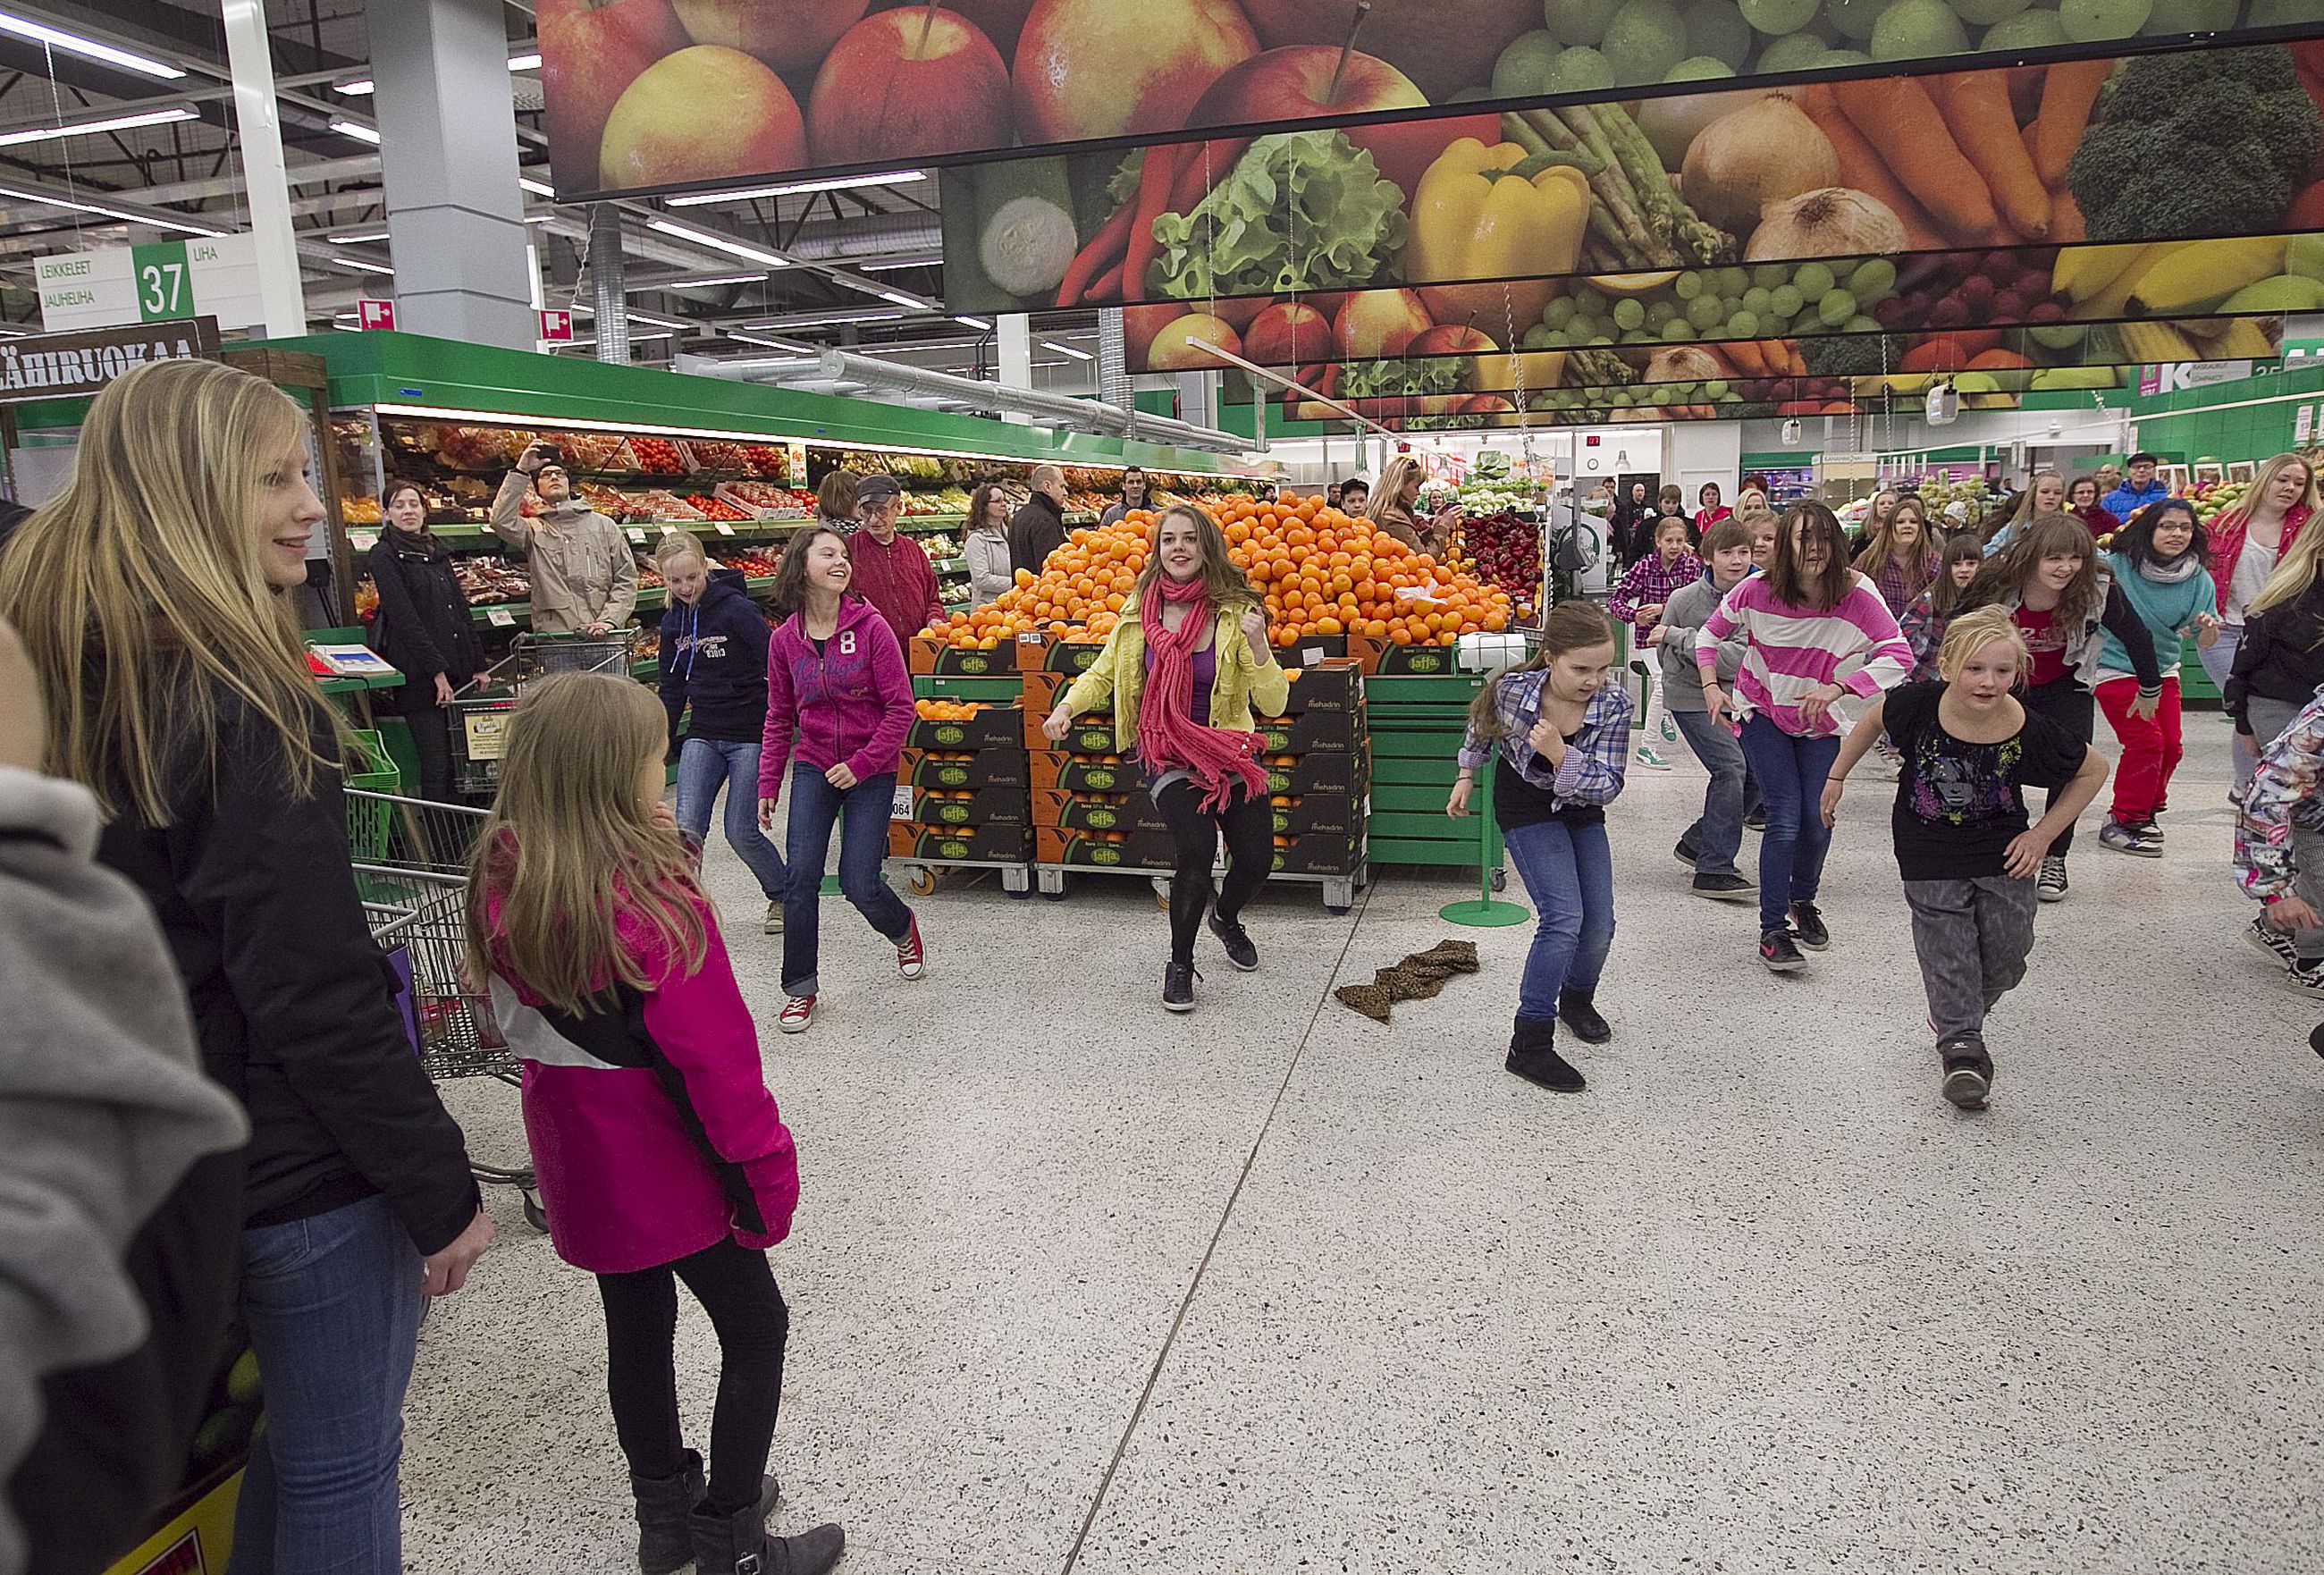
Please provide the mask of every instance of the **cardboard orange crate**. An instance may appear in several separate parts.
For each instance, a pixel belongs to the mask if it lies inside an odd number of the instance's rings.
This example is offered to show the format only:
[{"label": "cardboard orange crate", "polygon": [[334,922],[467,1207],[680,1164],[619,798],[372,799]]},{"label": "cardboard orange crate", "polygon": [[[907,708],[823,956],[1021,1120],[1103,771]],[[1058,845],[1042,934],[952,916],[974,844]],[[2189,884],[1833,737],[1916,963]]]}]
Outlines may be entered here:
[{"label": "cardboard orange crate", "polygon": [[1088,794],[1050,790],[1035,792],[1032,800],[1032,816],[1035,826],[1106,833],[1144,831],[1167,834],[1168,829],[1148,796],[1142,791],[1120,794]]},{"label": "cardboard orange crate", "polygon": [[1061,640],[1045,635],[1038,638],[1020,638],[1016,646],[1015,666],[1025,673],[1061,673],[1071,676],[1085,671],[1103,647],[1101,640]]},{"label": "cardboard orange crate", "polygon": [[907,787],[949,789],[1012,787],[1021,790],[1029,785],[1029,766],[1027,753],[1020,746],[969,751],[905,749],[899,768],[899,782]]},{"label": "cardboard orange crate", "polygon": [[917,717],[907,735],[906,747],[921,750],[952,751],[998,749],[1015,751],[1024,747],[1024,714],[1022,706],[986,705],[962,719],[934,720]]},{"label": "cardboard orange crate", "polygon": [[890,823],[890,857],[936,862],[1024,862],[1030,849],[1031,828],[1023,822],[1000,823],[971,827],[930,826],[901,821]]},{"label": "cardboard orange crate", "polygon": [[1384,676],[1435,676],[1457,672],[1457,649],[1450,644],[1401,645],[1368,636],[1355,636],[1349,639],[1349,651],[1365,673]]},{"label": "cardboard orange crate", "polygon": [[1273,796],[1270,800],[1274,834],[1282,836],[1300,837],[1314,834],[1351,836],[1362,828],[1362,799],[1345,792],[1313,791],[1296,796]]},{"label": "cardboard orange crate", "polygon": [[1167,871],[1175,866],[1175,847],[1167,834],[1144,832],[1111,834],[1065,831],[1054,828],[1035,828],[1035,861],[1038,864],[1130,869]]},{"label": "cardboard orange crate", "polygon": [[1358,793],[1370,785],[1370,762],[1368,751],[1360,749],[1342,751],[1315,751],[1296,756],[1272,755],[1264,760],[1269,795],[1296,797],[1313,792]]},{"label": "cardboard orange crate", "polygon": [[997,786],[968,788],[911,788],[909,821],[932,827],[977,826],[999,823],[1023,823],[1028,821],[1032,801],[1028,788],[1022,786]]},{"label": "cardboard orange crate", "polygon": [[954,649],[940,639],[920,633],[906,642],[908,672],[919,676],[1005,677],[1017,671],[1017,658],[1012,642],[1002,642],[991,649]]},{"label": "cardboard orange crate", "polygon": [[1362,834],[1307,834],[1276,838],[1272,872],[1286,874],[1351,875],[1363,860],[1366,840]]},{"label": "cardboard orange crate", "polygon": [[1312,712],[1351,712],[1360,709],[1363,698],[1361,663],[1351,657],[1330,659],[1314,666],[1288,669],[1289,685],[1285,716],[1297,716]]},{"label": "cardboard orange crate", "polygon": [[1030,751],[1031,784],[1036,793],[1048,789],[1105,794],[1136,791],[1142,788],[1142,776],[1135,766],[1109,757],[1082,757],[1047,748],[1046,741],[1043,748]]}]

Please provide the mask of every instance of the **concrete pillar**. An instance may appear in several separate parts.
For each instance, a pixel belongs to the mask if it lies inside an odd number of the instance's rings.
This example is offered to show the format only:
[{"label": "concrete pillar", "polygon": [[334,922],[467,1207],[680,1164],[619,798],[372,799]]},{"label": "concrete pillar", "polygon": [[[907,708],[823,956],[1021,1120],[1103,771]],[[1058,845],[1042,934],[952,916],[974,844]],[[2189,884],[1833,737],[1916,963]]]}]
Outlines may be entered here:
[{"label": "concrete pillar", "polygon": [[628,365],[631,356],[620,210],[609,202],[591,205],[589,263],[594,299],[595,356],[600,362]]},{"label": "concrete pillar", "polygon": [[[996,320],[999,382],[1007,388],[1033,389],[1031,344],[1028,316],[1023,313],[1001,314]],[[1003,412],[1003,419],[1015,424],[1030,424],[1030,418],[1013,412]]]},{"label": "concrete pillar", "polygon": [[265,331],[272,337],[290,337],[306,334],[308,324],[283,154],[265,11],[263,0],[225,0],[223,14],[235,98],[236,139],[243,165],[256,255]]},{"label": "concrete pillar", "polygon": [[529,254],[518,170],[512,97],[506,68],[508,52],[500,0],[401,0],[368,9],[378,127],[401,328],[436,336],[527,350],[536,347],[538,329],[527,274]]}]

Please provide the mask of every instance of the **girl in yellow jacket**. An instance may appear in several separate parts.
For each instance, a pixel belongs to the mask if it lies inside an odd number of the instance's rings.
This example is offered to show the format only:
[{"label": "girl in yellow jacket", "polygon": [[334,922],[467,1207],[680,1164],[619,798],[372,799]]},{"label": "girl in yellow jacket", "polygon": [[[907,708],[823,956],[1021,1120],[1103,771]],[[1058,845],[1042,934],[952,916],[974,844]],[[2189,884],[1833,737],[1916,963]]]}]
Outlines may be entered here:
[{"label": "girl in yellow jacket", "polygon": [[[1181,504],[1164,511],[1154,526],[1148,560],[1115,628],[1093,664],[1069,689],[1044,724],[1050,740],[1062,740],[1074,716],[1111,705],[1118,748],[1139,761],[1146,785],[1176,845],[1170,904],[1171,951],[1163,979],[1163,1005],[1174,1012],[1193,1010],[1194,945],[1204,916],[1235,968],[1255,971],[1259,956],[1239,917],[1272,868],[1272,820],[1251,709],[1279,716],[1288,700],[1288,681],[1269,644],[1261,600],[1231,559],[1222,532],[1203,511]],[[1228,871],[1213,908],[1212,864],[1222,834],[1228,851]]]}]

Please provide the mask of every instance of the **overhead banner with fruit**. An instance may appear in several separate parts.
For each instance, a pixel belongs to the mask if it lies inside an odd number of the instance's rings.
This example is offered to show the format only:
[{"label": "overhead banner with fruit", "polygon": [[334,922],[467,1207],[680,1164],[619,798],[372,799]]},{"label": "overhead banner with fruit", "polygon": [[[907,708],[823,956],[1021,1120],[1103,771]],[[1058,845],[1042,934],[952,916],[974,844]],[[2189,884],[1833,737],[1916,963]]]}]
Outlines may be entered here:
[{"label": "overhead banner with fruit", "polygon": [[953,170],[944,173],[946,303],[960,312],[1262,299],[1393,285],[1420,291],[1435,323],[1468,321],[1495,335],[1521,335],[1572,277],[1882,257],[1950,253],[1955,272],[1995,272],[1997,286],[2049,270],[2059,245],[2269,234],[2324,226],[2324,41],[1811,83],[1784,89],[1726,88],[1626,105],[1568,103],[1502,114],[1292,132]]},{"label": "overhead banner with fruit", "polygon": [[1426,112],[1458,117],[1471,102],[1508,108],[1554,97],[1639,93],[1702,80],[1797,79],[1989,52],[2043,60],[2230,36],[2281,37],[2319,23],[2318,0],[951,0],[948,5],[863,0],[542,0],[537,10],[554,179],[561,198],[723,185],[841,170],[931,167],[1023,149],[1152,144],[1207,130],[1255,132],[1306,121],[1327,128]]}]

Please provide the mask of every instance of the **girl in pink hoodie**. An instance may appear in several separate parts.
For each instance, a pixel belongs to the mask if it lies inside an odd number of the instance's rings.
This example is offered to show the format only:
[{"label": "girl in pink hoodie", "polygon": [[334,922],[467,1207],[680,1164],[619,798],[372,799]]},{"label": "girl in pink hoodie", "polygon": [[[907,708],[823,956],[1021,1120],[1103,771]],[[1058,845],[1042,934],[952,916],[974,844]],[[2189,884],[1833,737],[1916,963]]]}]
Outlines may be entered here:
[{"label": "girl in pink hoodie", "polygon": [[882,878],[899,756],[916,714],[912,688],[897,636],[869,602],[849,592],[853,568],[844,538],[826,528],[797,537],[787,548],[773,588],[776,606],[789,614],[773,633],[769,650],[768,704],[761,753],[760,821],[770,833],[788,769],[792,799],[788,816],[782,982],[787,998],[777,1025],[786,1034],[809,1027],[818,992],[818,896],[833,830],[844,818],[839,877],[843,892],[877,932],[895,945],[899,973],[908,981],[922,977],[925,958],[916,916]]},{"label": "girl in pink hoodie", "polygon": [[[522,1114],[558,1256],[597,1276],[606,1322],[610,1408],[632,1477],[644,1575],[664,1575],[694,1560],[704,1575],[750,1568],[822,1572],[838,1561],[844,1541],[836,1524],[783,1540],[765,1532],[775,1488],[764,1475],[779,1405],[788,1316],[764,1251],[788,1235],[799,1184],[792,1138],[764,1082],[757,1038],[687,843],[662,800],[668,719],[653,693],[624,677],[580,673],[552,676],[530,687],[512,715],[501,789],[472,865],[468,899],[471,977],[487,981],[497,1021],[522,1066]],[[713,1421],[711,1475],[682,1439],[675,1379],[676,1284],[683,1282],[716,1328],[723,1363]]]}]

